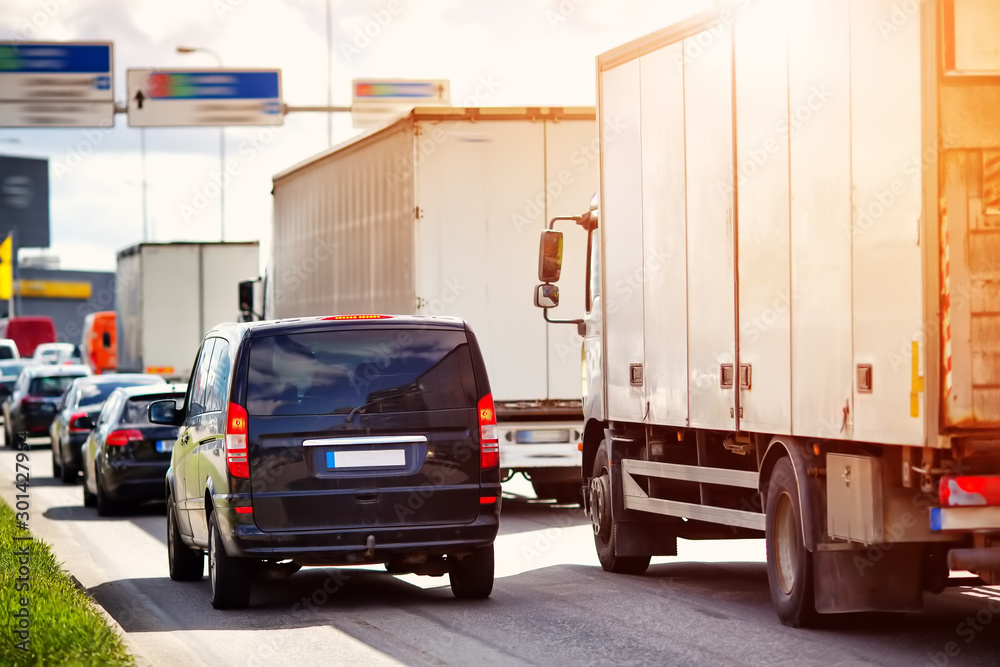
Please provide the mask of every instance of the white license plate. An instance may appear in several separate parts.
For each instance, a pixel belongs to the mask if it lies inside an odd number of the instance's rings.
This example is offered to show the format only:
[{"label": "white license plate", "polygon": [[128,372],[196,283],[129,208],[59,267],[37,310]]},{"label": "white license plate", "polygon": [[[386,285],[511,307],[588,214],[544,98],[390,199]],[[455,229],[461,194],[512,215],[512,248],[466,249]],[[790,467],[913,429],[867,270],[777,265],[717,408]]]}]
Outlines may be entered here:
[{"label": "white license plate", "polygon": [[160,440],[156,442],[156,452],[171,452],[173,448],[174,444],[174,440]]},{"label": "white license plate", "polygon": [[391,449],[381,450],[355,451],[341,451],[327,452],[327,467],[331,469],[365,468],[380,467],[401,467],[406,465],[406,451],[402,449]]}]

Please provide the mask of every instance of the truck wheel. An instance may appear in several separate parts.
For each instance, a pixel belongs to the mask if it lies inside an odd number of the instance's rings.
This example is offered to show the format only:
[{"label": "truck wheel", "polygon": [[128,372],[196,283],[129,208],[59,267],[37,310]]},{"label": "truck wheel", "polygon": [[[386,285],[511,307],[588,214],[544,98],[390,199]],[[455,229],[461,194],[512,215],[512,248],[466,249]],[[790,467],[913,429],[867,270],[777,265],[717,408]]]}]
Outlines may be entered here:
[{"label": "truck wheel", "polygon": [[602,441],[596,455],[590,487],[591,521],[593,525],[596,550],[603,569],[610,572],[636,575],[644,573],[649,566],[650,556],[617,556],[615,544],[615,528],[612,517],[611,496],[611,482],[606,441]]},{"label": "truck wheel", "polygon": [[494,582],[494,545],[490,545],[474,550],[472,555],[463,560],[454,560],[449,567],[449,575],[452,592],[455,597],[461,599],[484,599],[490,596]]},{"label": "truck wheel", "polygon": [[768,578],[771,598],[781,622],[789,627],[807,627],[815,623],[816,617],[813,582],[812,556],[805,546],[802,531],[801,511],[796,480],[790,460],[783,457],[775,466],[770,480],[766,508],[766,554]]},{"label": "truck wheel", "polygon": [[215,513],[212,512],[209,522],[209,568],[211,584],[211,605],[217,609],[235,609],[248,607],[251,589],[251,571],[250,562],[245,559],[230,557],[225,550]]},{"label": "truck wheel", "polygon": [[202,551],[189,549],[182,541],[177,524],[175,510],[168,499],[167,519],[168,523],[168,561],[170,578],[175,581],[201,581],[204,571],[204,555]]}]

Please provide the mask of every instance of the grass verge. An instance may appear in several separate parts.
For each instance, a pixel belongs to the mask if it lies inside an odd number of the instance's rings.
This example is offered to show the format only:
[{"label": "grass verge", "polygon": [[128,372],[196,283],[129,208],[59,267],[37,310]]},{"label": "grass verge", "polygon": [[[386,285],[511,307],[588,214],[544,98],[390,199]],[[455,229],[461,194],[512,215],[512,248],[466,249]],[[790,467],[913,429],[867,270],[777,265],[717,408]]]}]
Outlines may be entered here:
[{"label": "grass verge", "polygon": [[[93,605],[87,594],[79,589],[56,561],[48,544],[31,537],[30,533],[20,528],[14,512],[6,502],[0,499],[0,618],[3,625],[0,635],[0,665],[134,665],[134,660],[126,651],[119,637]],[[24,620],[23,605],[27,602],[27,621]]]}]

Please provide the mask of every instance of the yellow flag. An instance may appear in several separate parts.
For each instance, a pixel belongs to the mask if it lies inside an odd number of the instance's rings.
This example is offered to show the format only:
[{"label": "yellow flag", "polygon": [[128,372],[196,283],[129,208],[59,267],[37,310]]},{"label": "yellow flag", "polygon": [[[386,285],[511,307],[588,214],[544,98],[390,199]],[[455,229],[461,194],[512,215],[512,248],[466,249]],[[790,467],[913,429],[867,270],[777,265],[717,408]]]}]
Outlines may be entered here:
[{"label": "yellow flag", "polygon": [[9,234],[0,246],[0,300],[7,300],[11,298],[13,277],[12,276],[12,236]]}]

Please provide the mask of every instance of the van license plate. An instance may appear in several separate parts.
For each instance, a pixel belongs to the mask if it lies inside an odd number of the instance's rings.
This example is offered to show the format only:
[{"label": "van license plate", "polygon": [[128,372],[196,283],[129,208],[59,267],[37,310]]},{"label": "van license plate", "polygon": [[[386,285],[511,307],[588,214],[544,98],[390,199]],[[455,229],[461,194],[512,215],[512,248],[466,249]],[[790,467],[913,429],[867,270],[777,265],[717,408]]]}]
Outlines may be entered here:
[{"label": "van license plate", "polygon": [[173,448],[174,444],[174,440],[158,440],[156,443],[156,451],[162,453],[167,452],[171,452]]},{"label": "van license plate", "polygon": [[402,467],[406,465],[406,452],[402,449],[397,449],[381,450],[351,451],[343,451],[327,452],[326,456],[327,468],[334,469],[393,467]]}]

